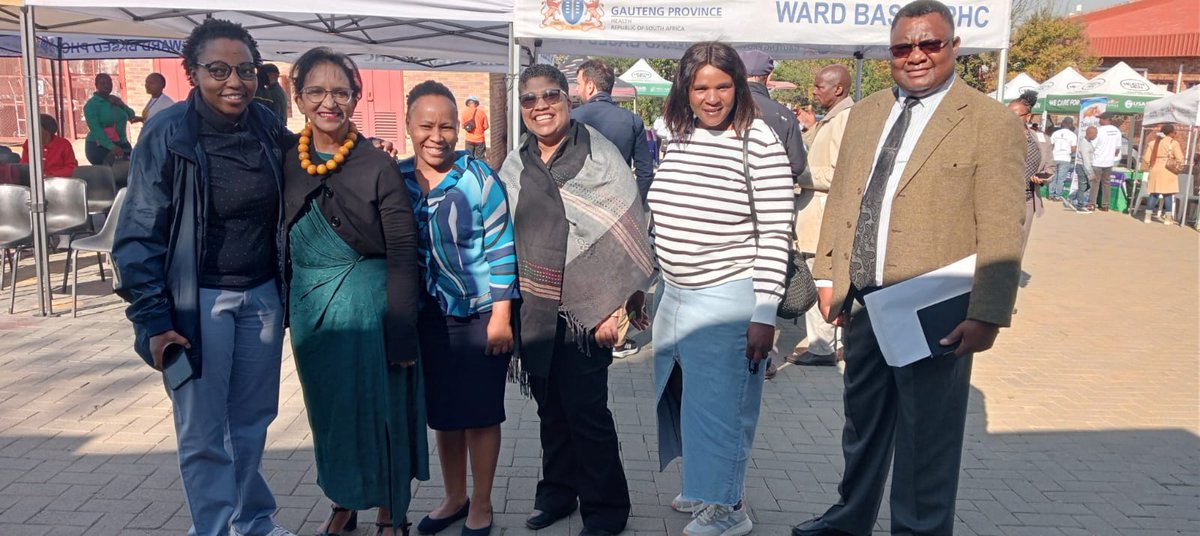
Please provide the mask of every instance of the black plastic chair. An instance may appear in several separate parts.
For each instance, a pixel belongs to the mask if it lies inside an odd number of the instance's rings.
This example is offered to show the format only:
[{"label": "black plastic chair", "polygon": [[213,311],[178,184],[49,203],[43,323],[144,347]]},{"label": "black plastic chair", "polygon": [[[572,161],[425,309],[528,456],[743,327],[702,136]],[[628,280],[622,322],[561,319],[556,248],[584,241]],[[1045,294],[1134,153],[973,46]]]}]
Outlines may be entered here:
[{"label": "black plastic chair", "polygon": [[33,232],[30,208],[31,194],[29,188],[15,185],[0,184],[0,249],[3,253],[3,262],[0,262],[0,281],[2,281],[4,263],[11,265],[11,289],[9,315],[14,311],[18,267],[23,250],[32,246]]}]

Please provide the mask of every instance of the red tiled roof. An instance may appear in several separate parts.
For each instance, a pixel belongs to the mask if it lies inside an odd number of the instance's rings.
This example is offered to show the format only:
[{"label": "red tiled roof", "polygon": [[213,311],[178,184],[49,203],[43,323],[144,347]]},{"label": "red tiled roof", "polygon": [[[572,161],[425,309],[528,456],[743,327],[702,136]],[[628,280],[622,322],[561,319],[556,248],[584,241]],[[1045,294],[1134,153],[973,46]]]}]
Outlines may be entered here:
[{"label": "red tiled roof", "polygon": [[1087,13],[1082,16],[1093,54],[1103,57],[1200,57],[1200,8],[1195,0],[1135,0],[1128,3]]}]

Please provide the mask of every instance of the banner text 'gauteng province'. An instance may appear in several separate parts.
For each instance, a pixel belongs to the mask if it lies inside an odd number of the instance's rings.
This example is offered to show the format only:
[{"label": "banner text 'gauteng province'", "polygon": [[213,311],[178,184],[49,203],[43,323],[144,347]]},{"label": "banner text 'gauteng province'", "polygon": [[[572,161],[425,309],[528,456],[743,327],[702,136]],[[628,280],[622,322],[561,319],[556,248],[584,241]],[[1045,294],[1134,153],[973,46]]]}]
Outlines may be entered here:
[{"label": "banner text 'gauteng province'", "polygon": [[[520,37],[620,42],[692,42],[706,40],[719,40],[736,43],[764,43],[795,44],[813,47],[836,47],[881,48],[889,45],[890,23],[905,1],[852,0],[813,1],[803,0],[516,0],[516,33]],[[957,33],[967,49],[999,49],[1008,46],[1010,0],[944,0],[954,13]]]}]

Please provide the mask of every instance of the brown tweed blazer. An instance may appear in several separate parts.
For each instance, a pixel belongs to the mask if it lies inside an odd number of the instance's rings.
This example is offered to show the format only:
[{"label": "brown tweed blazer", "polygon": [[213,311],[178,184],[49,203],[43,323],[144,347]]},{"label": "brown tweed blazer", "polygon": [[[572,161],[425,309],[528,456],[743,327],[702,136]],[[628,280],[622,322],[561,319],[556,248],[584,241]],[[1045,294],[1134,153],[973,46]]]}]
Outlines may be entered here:
[{"label": "brown tweed blazer", "polygon": [[[884,271],[884,285],[891,285],[946,266],[972,254],[977,254],[977,268],[967,317],[1003,326],[1009,326],[1020,275],[1023,237],[1026,139],[1022,122],[1005,107],[957,79],[948,92],[921,135],[904,170],[892,207]],[[849,291],[850,257],[862,196],[874,164],[874,154],[895,99],[891,89],[873,94],[852,107],[822,225],[814,268],[815,278],[833,280],[832,318],[842,310]]]}]

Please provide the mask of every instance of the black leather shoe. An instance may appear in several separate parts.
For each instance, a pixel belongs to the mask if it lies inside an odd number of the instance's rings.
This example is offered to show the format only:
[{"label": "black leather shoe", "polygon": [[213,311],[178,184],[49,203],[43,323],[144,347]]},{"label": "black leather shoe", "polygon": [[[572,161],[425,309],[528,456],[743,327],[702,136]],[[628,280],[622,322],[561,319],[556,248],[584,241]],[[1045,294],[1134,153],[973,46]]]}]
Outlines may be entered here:
[{"label": "black leather shoe", "polygon": [[853,536],[852,534],[836,529],[827,525],[821,517],[817,517],[804,522],[792,528],[791,532],[792,536]]},{"label": "black leather shoe", "polygon": [[443,531],[455,522],[466,517],[469,513],[470,503],[469,499],[460,509],[450,516],[445,518],[433,518],[427,515],[418,523],[417,528],[418,534],[425,535],[431,535]]},{"label": "black leather shoe", "polygon": [[585,527],[579,534],[579,536],[616,536],[616,534],[602,529],[591,529]]},{"label": "black leather shoe", "polygon": [[804,353],[796,356],[789,356],[787,361],[792,364],[802,366],[835,366],[837,360],[835,354],[825,355],[820,355],[805,351]]},{"label": "black leather shoe", "polygon": [[540,530],[550,526],[574,512],[577,507],[577,503],[573,503],[570,508],[560,513],[545,512],[540,510],[534,510],[526,520],[526,526],[531,530]]}]

